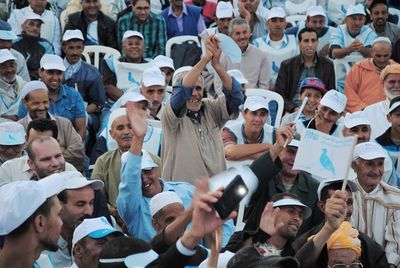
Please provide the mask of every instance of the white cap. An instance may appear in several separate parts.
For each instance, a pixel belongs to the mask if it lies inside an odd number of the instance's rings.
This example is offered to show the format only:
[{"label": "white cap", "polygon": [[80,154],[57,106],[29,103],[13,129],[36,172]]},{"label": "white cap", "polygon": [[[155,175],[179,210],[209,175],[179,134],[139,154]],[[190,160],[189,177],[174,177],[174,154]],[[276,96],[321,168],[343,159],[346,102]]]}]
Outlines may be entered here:
[{"label": "white cap", "polygon": [[358,4],[354,6],[352,6],[348,8],[346,13],[346,17],[349,16],[358,14],[366,16],[365,10],[363,5],[361,4],[362,3]]},{"label": "white cap", "polygon": [[235,78],[240,84],[247,84],[248,82],[248,81],[240,70],[236,69],[232,69],[232,70],[227,71],[228,75],[230,75],[230,76]]},{"label": "white cap", "polygon": [[233,16],[233,7],[231,3],[229,2],[219,1],[216,8],[216,16],[218,19],[227,18],[232,18]]},{"label": "white cap", "polygon": [[179,74],[191,71],[194,68],[191,66],[183,66],[179,68],[174,72],[173,76],[172,81],[175,81],[175,79]]},{"label": "white cap", "polygon": [[23,88],[20,95],[20,98],[23,99],[30,93],[33,91],[39,90],[43,90],[47,92],[48,90],[46,85],[41,81],[35,80],[37,81],[31,81],[26,83]]},{"label": "white cap", "polygon": [[11,53],[9,49],[0,49],[0,64],[10,60],[14,60],[15,61],[16,59],[12,53]]},{"label": "white cap", "polygon": [[65,188],[66,189],[70,190],[79,189],[90,185],[94,190],[99,190],[103,188],[104,187],[104,183],[100,180],[89,180],[80,173],[76,171],[65,171],[63,172],[54,174],[52,175],[56,175],[60,176],[64,178]]},{"label": "white cap", "polygon": [[120,101],[121,106],[125,105],[128,102],[136,102],[145,101],[147,102],[149,107],[152,105],[150,101],[146,99],[143,95],[139,93],[134,91],[129,91],[131,92],[127,92],[122,95]]},{"label": "white cap", "polygon": [[62,178],[54,177],[49,178],[50,176],[37,181],[17,181],[6,184],[0,187],[0,235],[7,235],[18,227],[28,219],[47,199],[60,193],[64,188],[64,182]]},{"label": "white cap", "polygon": [[181,199],[175,192],[171,191],[166,191],[157,194],[151,198],[150,203],[150,212],[152,217],[159,211],[165,207],[171,204],[178,203],[183,205],[183,203]]},{"label": "white cap", "polygon": [[158,85],[159,86],[165,86],[165,76],[163,72],[161,72],[160,68],[156,66],[153,66],[148,68],[143,72],[142,77],[142,83],[147,87]]},{"label": "white cap", "polygon": [[344,119],[344,126],[349,129],[360,125],[371,125],[371,123],[363,111],[356,111],[358,112],[351,113],[347,113]]},{"label": "white cap", "polygon": [[141,169],[144,170],[150,170],[155,167],[158,167],[158,165],[154,162],[152,158],[148,152],[144,150],[142,150],[142,156]]},{"label": "white cap", "polygon": [[42,68],[46,70],[57,70],[65,72],[66,68],[63,61],[63,60],[60,56],[56,55],[48,54],[44,54],[41,59],[40,62],[40,68]]},{"label": "white cap", "polygon": [[304,208],[303,219],[306,219],[311,216],[312,212],[311,209],[299,201],[300,200],[289,198],[284,198],[272,203],[273,204],[273,208],[285,206],[297,206],[302,207]]},{"label": "white cap", "polygon": [[108,129],[111,129],[112,124],[118,117],[125,116],[127,115],[127,111],[126,108],[119,108],[112,111],[108,120]]},{"label": "white cap", "polygon": [[63,36],[62,41],[66,42],[67,41],[74,39],[78,39],[84,41],[84,39],[82,33],[79,29],[75,29],[77,30],[66,30]]},{"label": "white cap", "polygon": [[26,133],[24,126],[19,123],[10,121],[12,122],[6,122],[0,123],[0,145],[6,145],[10,146],[15,145],[20,145],[25,143],[25,139]]},{"label": "white cap", "polygon": [[343,112],[346,106],[347,101],[347,97],[343,94],[335,90],[329,90],[322,98],[320,102],[321,105],[325,106],[330,108],[336,112],[339,113]]},{"label": "white cap", "polygon": [[299,145],[299,140],[293,138],[289,144],[286,146],[297,147],[298,149]]},{"label": "white cap", "polygon": [[268,20],[274,18],[285,18],[286,16],[285,10],[281,7],[274,7],[272,8],[271,8],[268,14]]},{"label": "white cap", "polygon": [[357,144],[355,147],[353,156],[353,160],[355,160],[359,158],[361,158],[365,160],[371,160],[379,158],[385,158],[387,155],[384,149],[378,143],[374,142],[362,142],[364,143]]},{"label": "white cap", "polygon": [[144,38],[142,34],[140,32],[136,31],[128,30],[129,31],[125,31],[125,33],[123,35],[123,41],[125,41],[125,39],[135,36],[141,38],[143,40]]},{"label": "white cap", "polygon": [[[317,191],[318,200],[321,201],[321,193],[324,188],[329,185],[338,182],[343,182],[343,179],[339,179],[336,178],[332,179],[327,179],[322,181],[319,185]],[[347,184],[351,191],[352,192],[356,192],[358,189],[356,183],[351,180],[347,180]]]},{"label": "white cap", "polygon": [[42,22],[40,23],[45,23],[45,21],[43,20],[41,16],[33,12],[29,12],[25,14],[24,17],[24,23],[27,20],[39,20]]},{"label": "white cap", "polygon": [[394,98],[390,101],[388,113],[387,111],[387,114],[393,113],[392,112],[397,109],[400,105],[400,97],[396,97]]},{"label": "white cap", "polygon": [[74,231],[72,241],[72,249],[74,249],[75,244],[87,236],[91,238],[96,239],[103,238],[113,233],[117,233],[123,236],[123,233],[110,225],[110,224],[104,216],[95,218],[84,219],[82,223],[77,226]]},{"label": "white cap", "polygon": [[161,68],[166,67],[172,69],[174,72],[175,70],[173,60],[169,57],[163,55],[159,55],[153,59],[152,63],[156,65],[157,67]]},{"label": "white cap", "polygon": [[374,44],[379,43],[385,43],[391,46],[392,46],[391,40],[388,38],[383,36],[379,36],[381,37],[378,37],[373,40],[371,45],[373,46]]},{"label": "white cap", "polygon": [[326,17],[326,15],[322,6],[318,5],[316,6],[311,6],[307,9],[306,16],[314,17],[315,16],[322,16]]},{"label": "white cap", "polygon": [[261,109],[266,109],[268,112],[269,110],[268,102],[264,97],[260,96],[258,96],[252,95],[254,96],[249,96],[247,97],[243,107],[243,110],[249,109],[251,111],[255,111]]}]

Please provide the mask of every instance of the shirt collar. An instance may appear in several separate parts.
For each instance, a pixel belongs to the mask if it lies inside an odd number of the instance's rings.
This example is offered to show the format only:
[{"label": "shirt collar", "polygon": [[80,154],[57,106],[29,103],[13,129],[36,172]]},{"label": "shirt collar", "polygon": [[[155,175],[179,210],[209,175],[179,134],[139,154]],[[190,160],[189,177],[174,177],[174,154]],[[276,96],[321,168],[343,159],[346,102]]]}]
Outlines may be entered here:
[{"label": "shirt collar", "polygon": [[178,16],[173,12],[172,8],[171,6],[168,12],[168,16],[173,15],[171,16],[177,17],[181,16],[183,14],[187,15],[187,8],[185,4],[183,3],[182,2],[183,10],[182,14]]},{"label": "shirt collar", "polygon": [[70,64],[66,58],[66,56],[63,61],[66,68],[71,67],[69,66],[73,67],[77,67],[78,66],[82,63],[82,59],[79,59],[79,61],[73,64]]},{"label": "shirt collar", "polygon": [[[285,33],[284,35],[283,33],[283,37],[279,40],[274,42],[284,41],[283,42],[283,43],[285,46],[288,42],[288,38]],[[271,44],[269,43],[273,41],[270,39],[270,35],[268,33],[266,36],[266,43]]]},{"label": "shirt collar", "polygon": [[[47,118],[51,119],[52,120],[56,121],[56,119],[53,115],[48,112],[47,114]],[[31,119],[30,115],[28,111],[27,115],[28,123],[32,121],[32,117]]]},{"label": "shirt collar", "polygon": [[[304,57],[300,52],[300,63],[304,65],[305,62]],[[318,57],[316,53],[313,60],[313,62],[314,68],[318,60]]]}]

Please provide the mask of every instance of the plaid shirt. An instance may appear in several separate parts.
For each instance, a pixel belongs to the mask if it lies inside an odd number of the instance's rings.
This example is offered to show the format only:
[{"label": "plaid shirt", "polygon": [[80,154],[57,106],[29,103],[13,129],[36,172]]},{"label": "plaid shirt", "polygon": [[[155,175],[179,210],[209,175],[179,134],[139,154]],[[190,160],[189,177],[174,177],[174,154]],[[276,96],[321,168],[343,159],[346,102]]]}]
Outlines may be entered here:
[{"label": "plaid shirt", "polygon": [[144,58],[152,58],[158,55],[165,55],[166,33],[166,28],[164,19],[151,12],[150,13],[145,23],[143,24],[136,20],[135,16],[134,16],[132,11],[120,17],[117,23],[118,31],[118,43],[121,48],[122,38],[125,31],[130,30],[135,30],[140,32],[143,34],[145,47]]}]

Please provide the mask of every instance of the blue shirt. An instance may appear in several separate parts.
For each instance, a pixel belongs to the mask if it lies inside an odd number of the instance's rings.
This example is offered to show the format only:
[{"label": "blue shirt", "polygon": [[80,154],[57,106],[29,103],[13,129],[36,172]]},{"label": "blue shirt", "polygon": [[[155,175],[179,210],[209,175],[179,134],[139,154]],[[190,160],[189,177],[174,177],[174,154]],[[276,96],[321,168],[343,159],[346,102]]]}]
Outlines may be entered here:
[{"label": "blue shirt", "polygon": [[[127,159],[121,166],[121,181],[119,187],[119,193],[117,199],[117,206],[119,214],[126,224],[131,235],[148,242],[157,234],[152,225],[152,218],[150,212],[149,206],[151,198],[142,195],[141,165],[142,157],[128,152]],[[190,183],[165,181],[160,179],[164,191],[175,191],[182,201],[185,208],[190,207],[195,188]],[[222,245],[225,246],[234,230],[233,221],[231,220],[224,223],[223,230],[223,238]]]},{"label": "blue shirt", "polygon": [[[74,89],[63,84],[60,86],[59,93],[55,102],[49,102],[49,113],[53,115],[64,117],[68,119],[72,122],[79,118],[86,118],[85,106],[82,98],[78,91]],[[21,102],[18,113],[18,117],[21,118],[25,117],[27,113],[25,106]]]}]

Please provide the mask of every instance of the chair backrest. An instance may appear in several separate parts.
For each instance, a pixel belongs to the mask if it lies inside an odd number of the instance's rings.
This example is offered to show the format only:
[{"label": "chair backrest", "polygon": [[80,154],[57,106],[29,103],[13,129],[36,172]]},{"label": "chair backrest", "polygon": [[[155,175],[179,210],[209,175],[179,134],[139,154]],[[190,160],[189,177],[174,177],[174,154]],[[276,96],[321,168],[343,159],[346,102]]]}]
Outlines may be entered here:
[{"label": "chair backrest", "polygon": [[400,10],[396,8],[390,7],[388,9],[389,14],[394,15],[396,15],[398,19],[397,21],[397,25],[400,26]]},{"label": "chair backrest", "polygon": [[307,10],[310,6],[314,6],[318,3],[317,2],[316,0],[308,0],[296,1],[286,0],[285,3],[285,8],[288,17],[294,15],[305,15],[307,11]]},{"label": "chair backrest", "polygon": [[[121,53],[117,50],[113,48],[105,46],[97,45],[88,45],[90,46],[85,46],[83,53],[82,53],[85,58],[86,62],[94,66],[99,69],[100,63],[100,56],[102,53],[103,57],[103,58],[107,56],[112,55],[117,59],[121,57]],[[94,62],[91,61],[91,56],[92,54],[94,58]]]},{"label": "chair backrest", "polygon": [[171,57],[171,49],[172,45],[176,44],[180,44],[186,41],[190,40],[194,41],[199,45],[197,46],[201,47],[199,40],[197,36],[183,35],[184,36],[179,36],[168,39],[168,40],[166,43],[166,55],[167,57]]},{"label": "chair backrest", "polygon": [[[271,124],[275,127],[279,129],[284,110],[284,101],[281,95],[277,93],[270,90],[262,89],[246,89],[246,95],[248,96],[255,95],[262,96],[268,100],[269,102],[270,113],[271,119]],[[275,109],[271,109],[271,108],[275,108]]]},{"label": "chair backrest", "polygon": [[117,86],[118,88],[123,90],[135,88],[140,87],[142,78],[143,71],[154,65],[151,63],[143,63],[139,64],[123,62],[115,61],[113,61],[117,64],[114,64],[116,70]]},{"label": "chair backrest", "polygon": [[364,58],[363,57],[357,56],[349,56],[339,59],[334,59],[333,61],[334,65],[335,77],[335,89],[338,90],[343,93],[344,89],[344,81],[353,64],[354,64],[360,60]]},{"label": "chair backrest", "polygon": [[61,31],[63,34],[65,26],[68,19],[68,15],[67,10],[63,10],[60,14],[60,21]]}]

